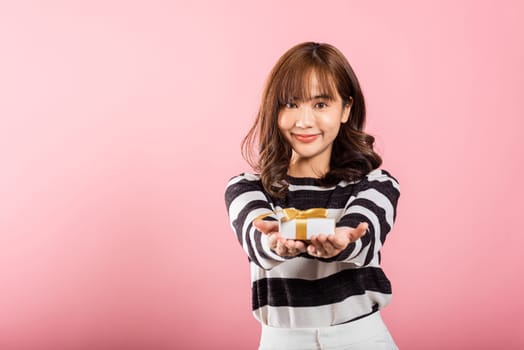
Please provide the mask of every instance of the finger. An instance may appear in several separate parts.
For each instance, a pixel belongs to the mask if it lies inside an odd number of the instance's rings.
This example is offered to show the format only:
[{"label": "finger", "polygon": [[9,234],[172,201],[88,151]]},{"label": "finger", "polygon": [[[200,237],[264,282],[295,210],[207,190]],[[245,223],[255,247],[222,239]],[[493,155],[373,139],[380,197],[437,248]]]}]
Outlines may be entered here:
[{"label": "finger", "polygon": [[319,235],[317,236],[313,236],[311,239],[311,244],[314,248],[315,256],[319,256],[318,257],[325,255],[325,251],[323,245],[323,241],[325,241],[325,237],[320,237],[324,235]]},{"label": "finger", "polygon": [[301,241],[295,241],[295,246],[298,252],[303,253],[307,252],[306,251],[306,246],[305,242]]},{"label": "finger", "polygon": [[317,256],[318,254],[318,252],[316,248],[313,244],[310,244],[307,248],[307,250],[306,248],[308,254],[312,256]]},{"label": "finger", "polygon": [[281,255],[284,256],[292,256],[294,252],[290,251],[290,240],[292,243],[292,240],[282,238],[278,240],[281,248]]},{"label": "finger", "polygon": [[279,246],[283,244],[281,243],[286,241],[285,240],[280,234],[281,233],[273,233],[268,236],[269,237],[270,249],[271,249],[276,252],[280,255],[279,250]]},{"label": "finger", "polygon": [[309,243],[306,248],[306,252],[310,255],[312,256],[316,256],[317,252],[315,244],[316,238],[316,236],[312,236],[310,239]]},{"label": "finger", "polygon": [[351,232],[350,236],[350,240],[353,241],[354,241],[360,238],[366,234],[368,227],[368,223],[366,222],[362,222]]},{"label": "finger", "polygon": [[285,256],[285,254],[287,250],[285,246],[285,242],[281,242],[283,241],[280,239],[277,240],[277,245],[275,251],[276,251],[278,255]]},{"label": "finger", "polygon": [[347,237],[343,237],[343,239],[339,239],[334,235],[327,235],[326,238],[326,243],[325,241],[323,245],[325,252],[326,252],[324,257],[329,258],[338,255],[342,250],[346,248],[348,244],[348,240]]},{"label": "finger", "polygon": [[293,240],[287,240],[285,244],[285,247],[287,251],[288,256],[289,255],[294,255],[298,254],[297,249],[296,251],[295,241]]},{"label": "finger", "polygon": [[268,235],[268,240],[270,249],[275,250],[276,250],[278,239],[279,239],[279,235],[277,234],[272,234]]},{"label": "finger", "polygon": [[330,256],[332,251],[332,245],[328,242],[327,237],[327,235],[321,234],[318,238],[319,246],[319,250],[322,256],[325,257]]},{"label": "finger", "polygon": [[328,240],[332,245],[335,249],[344,249],[347,245],[351,243],[350,235],[349,234],[345,234],[339,235],[341,234],[334,234],[336,235],[332,235],[328,236]]},{"label": "finger", "polygon": [[338,252],[337,250],[329,239],[330,236],[326,236],[326,240],[323,243],[323,248],[325,252],[324,256],[327,257],[331,257],[337,254],[338,254]]},{"label": "finger", "polygon": [[269,221],[258,219],[253,222],[253,225],[260,231],[265,234],[269,234],[270,232],[274,232],[278,231],[278,222],[276,221]]},{"label": "finger", "polygon": [[295,256],[301,253],[307,252],[306,251],[306,246],[304,242],[299,240],[292,240],[290,239],[286,241],[286,246],[290,255]]}]

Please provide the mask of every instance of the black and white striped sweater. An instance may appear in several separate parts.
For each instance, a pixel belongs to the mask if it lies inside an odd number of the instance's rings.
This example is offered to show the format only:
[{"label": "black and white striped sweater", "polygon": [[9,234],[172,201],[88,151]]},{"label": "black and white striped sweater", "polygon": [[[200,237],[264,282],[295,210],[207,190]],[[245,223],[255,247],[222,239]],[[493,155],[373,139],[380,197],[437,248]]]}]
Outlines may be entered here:
[{"label": "black and white striped sweater", "polygon": [[[321,187],[318,179],[288,177],[289,191],[284,199],[275,199],[265,193],[258,175],[245,173],[231,179],[226,187],[225,198],[231,225],[250,262],[252,285],[252,306],[255,317],[263,324],[275,327],[323,327],[351,321],[367,315],[387,305],[391,297],[391,285],[380,266],[380,250],[395,220],[397,203],[400,192],[399,183],[385,170],[375,169],[360,181],[350,182],[343,181],[332,187]],[[328,216],[335,218],[337,227],[344,226],[355,227],[361,222],[368,222],[368,232],[338,255],[329,259],[314,258],[305,253],[293,258],[281,257],[269,249],[267,236],[263,234],[252,225],[252,221],[260,215],[291,207],[303,210],[320,207],[328,209]]]}]

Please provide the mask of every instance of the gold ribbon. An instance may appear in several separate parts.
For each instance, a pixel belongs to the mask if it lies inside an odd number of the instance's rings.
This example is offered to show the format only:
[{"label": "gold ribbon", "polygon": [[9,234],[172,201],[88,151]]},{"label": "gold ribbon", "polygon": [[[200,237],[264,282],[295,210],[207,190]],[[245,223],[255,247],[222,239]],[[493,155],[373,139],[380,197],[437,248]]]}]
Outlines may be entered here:
[{"label": "gold ribbon", "polygon": [[[281,218],[281,222],[287,222],[292,220],[296,220],[296,240],[307,240],[307,219],[312,218],[328,218],[328,210],[324,208],[313,208],[306,210],[300,210],[293,208],[287,208],[277,211],[277,213],[282,212],[285,216]],[[259,215],[255,220],[264,218],[274,213]]]}]

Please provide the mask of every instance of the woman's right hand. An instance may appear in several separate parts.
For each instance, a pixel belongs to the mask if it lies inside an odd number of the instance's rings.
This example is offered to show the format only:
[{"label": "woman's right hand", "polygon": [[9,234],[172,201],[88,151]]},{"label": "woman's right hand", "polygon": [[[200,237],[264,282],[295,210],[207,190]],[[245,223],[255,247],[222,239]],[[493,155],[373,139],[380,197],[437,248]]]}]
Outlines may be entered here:
[{"label": "woman's right hand", "polygon": [[278,222],[272,221],[257,220],[252,224],[260,231],[268,236],[270,247],[275,253],[283,257],[294,257],[306,252],[306,246],[303,241],[288,239],[284,238],[278,231]]}]

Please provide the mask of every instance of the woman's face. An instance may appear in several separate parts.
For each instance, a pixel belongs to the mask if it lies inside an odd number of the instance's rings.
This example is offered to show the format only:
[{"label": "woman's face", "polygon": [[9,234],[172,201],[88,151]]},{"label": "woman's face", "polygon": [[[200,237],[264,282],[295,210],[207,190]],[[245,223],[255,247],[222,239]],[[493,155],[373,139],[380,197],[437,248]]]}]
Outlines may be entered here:
[{"label": "woman's face", "polygon": [[332,145],[339,131],[341,124],[348,121],[350,112],[351,104],[344,105],[338,92],[334,89],[336,96],[325,96],[320,93],[321,90],[315,73],[313,72],[310,78],[310,93],[311,99],[304,101],[298,99],[288,103],[280,109],[278,117],[278,125],[281,132],[294,150],[294,156],[295,160],[310,162],[315,168],[315,164],[328,164],[331,157]]}]

